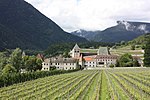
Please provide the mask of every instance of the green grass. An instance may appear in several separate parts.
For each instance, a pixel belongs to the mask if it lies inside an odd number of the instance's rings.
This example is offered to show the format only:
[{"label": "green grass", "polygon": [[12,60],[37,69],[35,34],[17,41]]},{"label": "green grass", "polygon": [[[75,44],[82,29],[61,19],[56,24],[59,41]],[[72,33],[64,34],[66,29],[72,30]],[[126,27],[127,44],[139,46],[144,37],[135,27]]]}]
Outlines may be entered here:
[{"label": "green grass", "polygon": [[112,55],[116,55],[120,56],[126,53],[131,54],[133,56],[138,56],[142,59],[144,55],[144,53],[143,53],[141,48],[136,48],[135,50],[131,50],[131,46],[122,46],[124,47],[119,47],[116,49],[111,49],[110,52]]}]

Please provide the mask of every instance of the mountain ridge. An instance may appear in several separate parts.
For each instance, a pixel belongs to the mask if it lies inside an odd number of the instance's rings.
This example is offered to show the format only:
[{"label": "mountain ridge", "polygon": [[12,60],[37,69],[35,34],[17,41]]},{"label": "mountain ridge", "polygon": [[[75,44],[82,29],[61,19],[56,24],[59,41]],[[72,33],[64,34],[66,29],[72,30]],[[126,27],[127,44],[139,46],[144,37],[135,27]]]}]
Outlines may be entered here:
[{"label": "mountain ridge", "polygon": [[[117,21],[117,25],[115,26],[110,27],[102,31],[91,31],[93,32],[88,31],[87,30],[88,36],[84,36],[84,34],[83,33],[79,33],[82,34],[82,37],[86,37],[85,38],[91,41],[102,42],[113,42],[128,41],[132,40],[137,37],[146,33],[150,32],[150,23],[142,22],[138,22],[122,21]],[[81,35],[77,35],[79,34],[75,31],[75,32],[70,33],[76,35],[80,36]],[[85,32],[87,31],[83,32],[86,34]],[[90,36],[91,34],[92,38]]]},{"label": "mountain ridge", "polygon": [[40,12],[30,4],[27,2],[23,0],[14,0],[16,1],[8,0],[1,0],[0,3],[0,37],[1,35],[0,39],[1,43],[0,44],[1,45],[0,49],[7,48],[12,49],[18,47],[22,48],[23,49],[46,49],[49,45],[54,43],[71,42],[87,42],[87,40],[83,38],[73,35],[70,34],[66,32],[57,25],[57,24],[47,17]]}]

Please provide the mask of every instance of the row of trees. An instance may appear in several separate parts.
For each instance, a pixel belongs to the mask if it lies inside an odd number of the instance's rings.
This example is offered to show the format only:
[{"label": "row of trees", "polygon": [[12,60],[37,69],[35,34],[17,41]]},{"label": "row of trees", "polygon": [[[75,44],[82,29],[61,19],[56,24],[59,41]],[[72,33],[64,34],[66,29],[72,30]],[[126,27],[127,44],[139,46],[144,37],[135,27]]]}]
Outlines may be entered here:
[{"label": "row of trees", "polygon": [[17,73],[21,72],[22,69],[25,69],[27,71],[32,71],[41,70],[42,66],[42,60],[36,57],[37,56],[32,56],[22,55],[22,50],[18,48],[16,48],[9,56],[9,54],[5,52],[1,52],[0,55],[0,69],[1,75],[6,75],[12,73]]},{"label": "row of trees", "polygon": [[117,61],[116,66],[117,67],[139,67],[140,65],[138,61],[139,60],[137,60],[131,56],[131,55],[127,53],[127,54],[122,55]]},{"label": "row of trees", "polygon": [[79,70],[81,69],[75,69],[73,70],[58,70],[44,71],[36,71],[32,72],[20,73],[12,73],[8,74],[5,76],[1,75],[3,76],[0,76],[0,87],[8,86],[16,83],[19,83],[32,80],[39,78],[43,78],[43,77],[55,75],[67,73],[74,72]]}]

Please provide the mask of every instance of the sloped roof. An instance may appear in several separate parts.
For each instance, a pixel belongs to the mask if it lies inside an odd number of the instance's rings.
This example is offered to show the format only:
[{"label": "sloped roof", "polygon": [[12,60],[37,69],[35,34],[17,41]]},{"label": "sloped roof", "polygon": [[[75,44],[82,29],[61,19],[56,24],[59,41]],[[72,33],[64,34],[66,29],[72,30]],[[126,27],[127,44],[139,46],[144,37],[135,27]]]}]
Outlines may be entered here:
[{"label": "sloped roof", "polygon": [[98,55],[110,55],[110,53],[108,49],[108,47],[100,47],[97,52]]},{"label": "sloped roof", "polygon": [[95,59],[96,55],[92,56],[85,56],[84,59],[86,61],[93,61]]},{"label": "sloped roof", "polygon": [[43,61],[46,63],[76,63],[77,61],[77,59],[71,58],[48,58]]},{"label": "sloped roof", "polygon": [[80,49],[78,45],[76,44],[73,49]]},{"label": "sloped roof", "polygon": [[98,55],[94,58],[97,59],[117,59],[119,57],[116,55]]},{"label": "sloped roof", "polygon": [[76,63],[77,61],[77,59],[71,58],[59,58],[54,60],[53,59],[52,63]]}]

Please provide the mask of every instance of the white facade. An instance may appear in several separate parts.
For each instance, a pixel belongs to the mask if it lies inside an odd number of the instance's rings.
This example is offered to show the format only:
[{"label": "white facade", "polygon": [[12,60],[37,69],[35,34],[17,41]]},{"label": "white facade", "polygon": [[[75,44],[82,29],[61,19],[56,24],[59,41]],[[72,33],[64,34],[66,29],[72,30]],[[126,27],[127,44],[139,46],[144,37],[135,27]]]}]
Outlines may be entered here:
[{"label": "white facade", "polygon": [[80,55],[80,49],[78,45],[76,44],[70,53],[71,57],[74,58],[79,59]]},{"label": "white facade", "polygon": [[53,64],[51,65],[56,67],[56,69],[65,70],[72,70],[77,68],[77,63],[51,63]]},{"label": "white facade", "polygon": [[86,61],[85,64],[86,67],[96,67],[96,61]]},{"label": "white facade", "polygon": [[46,59],[42,64],[42,70],[45,71],[49,71],[50,69],[50,67],[56,67],[57,70],[71,70],[79,68],[78,67],[78,61],[77,63],[76,59],[68,58],[60,58],[62,59],[58,59],[51,61],[50,59]]}]

